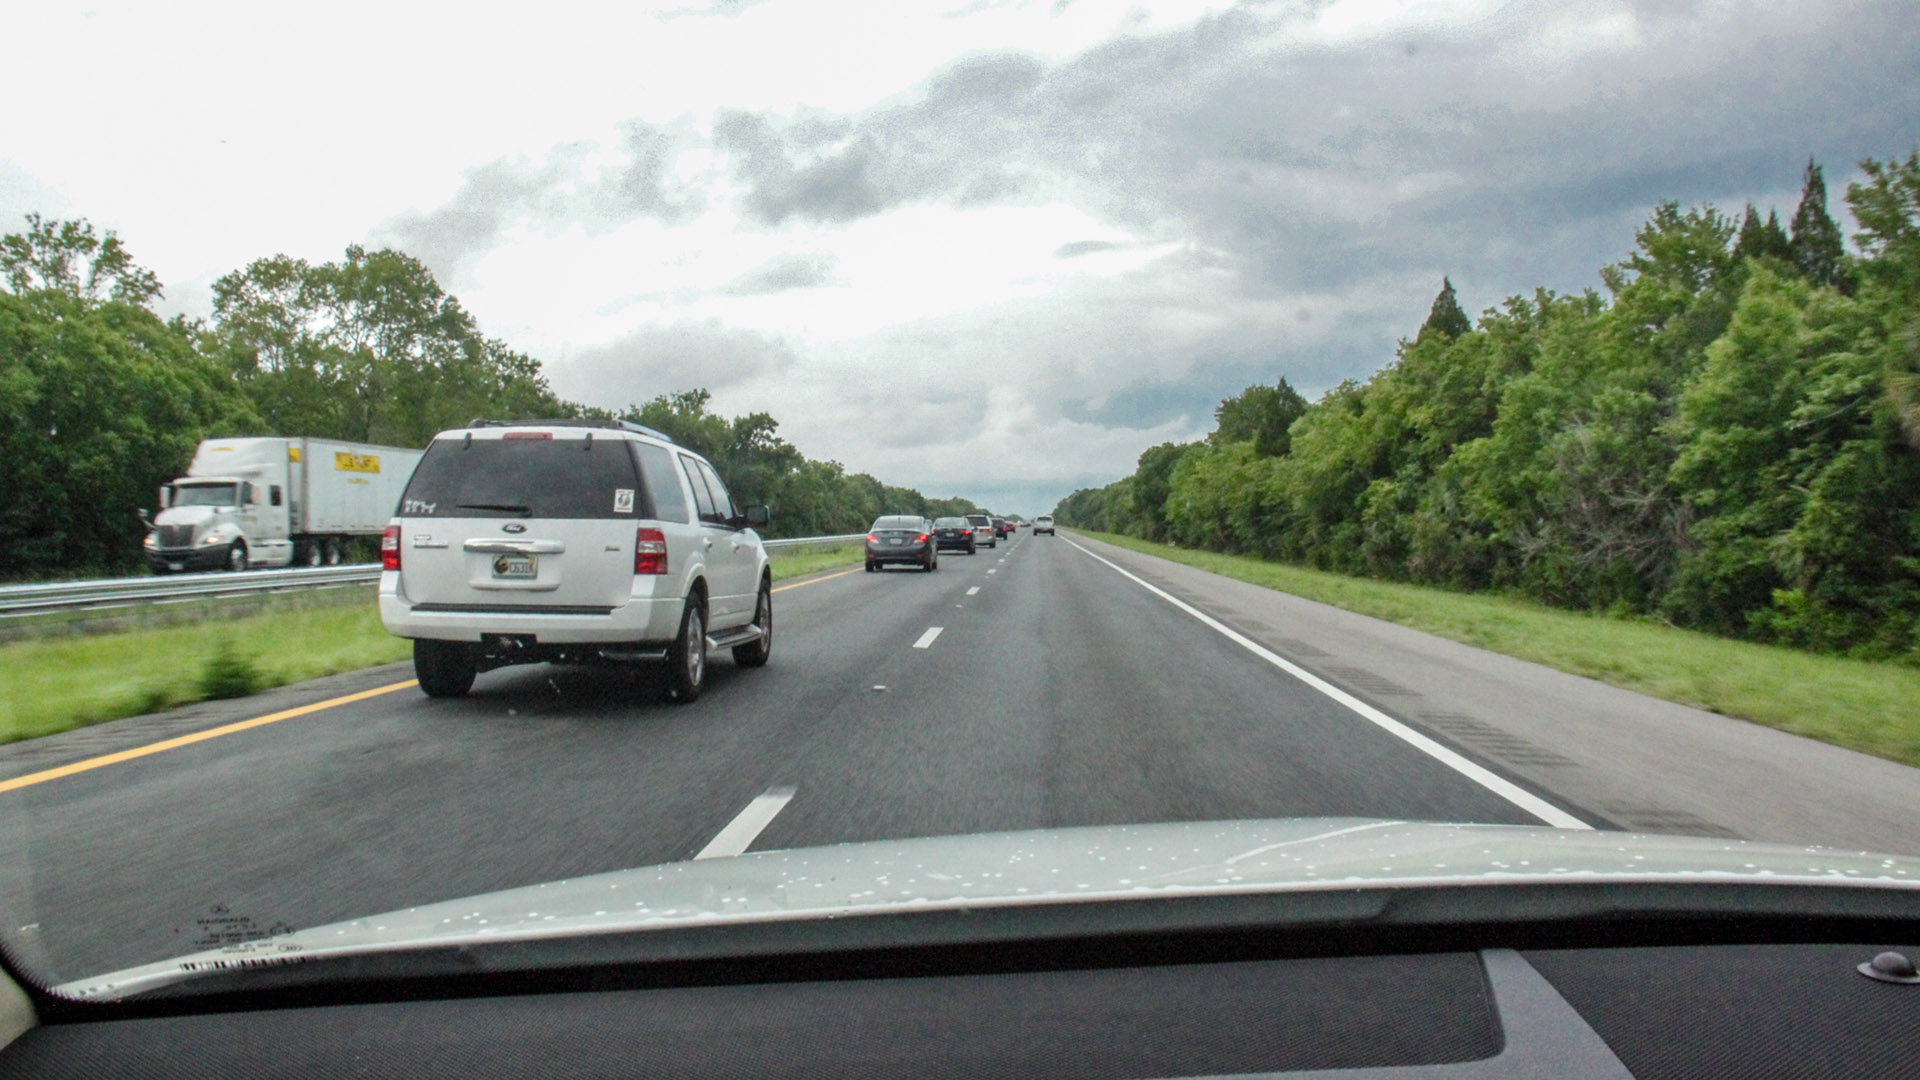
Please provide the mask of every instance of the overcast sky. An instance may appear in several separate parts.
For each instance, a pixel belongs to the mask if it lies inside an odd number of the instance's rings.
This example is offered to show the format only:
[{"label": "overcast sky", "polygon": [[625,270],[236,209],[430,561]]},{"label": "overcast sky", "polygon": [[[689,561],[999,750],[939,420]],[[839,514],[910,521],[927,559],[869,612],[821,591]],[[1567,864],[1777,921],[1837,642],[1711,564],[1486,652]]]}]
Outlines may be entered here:
[{"label": "overcast sky", "polygon": [[1147,445],[1205,434],[1219,398],[1284,375],[1310,397],[1388,363],[1450,274],[1470,314],[1537,286],[1579,291],[1627,250],[1656,200],[1792,210],[1808,155],[1826,164],[1836,216],[1858,158],[1903,156],[1920,144],[1920,21],[1910,0],[1550,0],[1515,4],[1402,0],[1134,4],[1070,0],[688,0],[660,5],[156,4],[28,5],[11,12],[0,139],[0,231],[31,210],[111,227],[167,285],[166,310],[206,314],[215,278],[274,252],[332,261],[351,243],[394,245],[420,257],[492,334],[538,357],[561,395],[610,408],[701,385],[727,414],[766,409],[804,452],[937,495],[961,494],[1032,516],[1072,489],[1124,476]]}]

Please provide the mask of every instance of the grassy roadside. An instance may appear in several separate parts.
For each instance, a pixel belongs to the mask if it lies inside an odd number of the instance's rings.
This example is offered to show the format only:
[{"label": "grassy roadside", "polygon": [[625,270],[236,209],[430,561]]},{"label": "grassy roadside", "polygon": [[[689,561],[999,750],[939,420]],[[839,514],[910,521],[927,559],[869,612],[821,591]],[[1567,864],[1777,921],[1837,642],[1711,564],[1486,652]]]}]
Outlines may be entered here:
[{"label": "grassy roadside", "polygon": [[[225,646],[229,681],[258,690],[409,658],[411,644],[386,633],[372,604],[358,600],[325,602],[194,624],[150,627],[94,635],[49,637],[0,645],[0,671],[6,671],[0,702],[0,743],[42,736],[97,722],[142,714],[205,699],[210,695],[202,680]],[[774,554],[771,570],[776,581],[861,562],[864,550],[856,545]]]},{"label": "grassy roadside", "polygon": [[91,723],[155,711],[212,696],[202,689],[203,675],[226,647],[230,671],[235,663],[253,675],[236,679],[260,689],[404,659],[410,655],[410,643],[387,635],[371,603],[356,603],[264,612],[221,622],[144,629],[98,635],[30,640],[0,646],[0,670],[6,670],[7,693],[0,700],[0,743],[36,737]]},{"label": "grassy roadside", "polygon": [[1674,702],[1748,720],[1914,766],[1920,766],[1920,668],[1815,655],[1784,648],[1734,641],[1653,623],[1572,612],[1520,600],[1350,577],[1252,558],[1181,549],[1124,536],[1087,531],[1087,536],[1118,546],[1381,619]]},{"label": "grassy roadside", "polygon": [[864,557],[864,545],[841,545],[836,547],[795,550],[772,549],[769,553],[772,574],[775,581],[839,567],[862,564]]}]

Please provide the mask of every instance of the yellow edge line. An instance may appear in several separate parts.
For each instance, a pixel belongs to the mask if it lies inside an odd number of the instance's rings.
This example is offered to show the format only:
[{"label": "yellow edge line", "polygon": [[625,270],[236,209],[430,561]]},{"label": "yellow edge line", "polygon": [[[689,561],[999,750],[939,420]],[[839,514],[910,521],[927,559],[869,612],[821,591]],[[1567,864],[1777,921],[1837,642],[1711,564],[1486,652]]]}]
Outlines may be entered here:
[{"label": "yellow edge line", "polygon": [[771,592],[776,593],[848,575],[859,571],[864,568],[856,568],[820,577],[811,578],[807,580],[785,585],[772,589]]},{"label": "yellow edge line", "polygon": [[94,758],[0,782],[0,792],[6,792],[230,734],[378,696],[417,685],[417,679],[400,682],[278,712]]}]

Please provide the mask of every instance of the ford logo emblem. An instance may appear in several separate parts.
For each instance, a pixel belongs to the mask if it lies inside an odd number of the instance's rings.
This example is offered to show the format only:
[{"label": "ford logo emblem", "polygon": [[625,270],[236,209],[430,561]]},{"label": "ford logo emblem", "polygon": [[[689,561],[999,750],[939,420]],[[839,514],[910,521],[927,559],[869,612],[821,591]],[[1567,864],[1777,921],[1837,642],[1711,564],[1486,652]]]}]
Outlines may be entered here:
[{"label": "ford logo emblem", "polygon": [[510,534],[519,534],[526,532],[526,525],[519,523],[509,523],[503,526],[503,531]]}]

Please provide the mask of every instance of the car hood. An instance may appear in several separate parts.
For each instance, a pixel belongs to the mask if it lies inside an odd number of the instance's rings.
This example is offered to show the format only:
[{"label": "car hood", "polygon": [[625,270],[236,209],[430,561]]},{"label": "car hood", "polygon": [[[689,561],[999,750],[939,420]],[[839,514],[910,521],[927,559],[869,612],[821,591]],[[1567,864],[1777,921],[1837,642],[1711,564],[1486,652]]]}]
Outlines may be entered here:
[{"label": "car hood", "polygon": [[230,512],[231,508],[202,505],[171,507],[160,510],[154,520],[156,525],[202,525],[212,520],[221,513]]},{"label": "car hood", "polygon": [[617,933],[888,914],[1122,902],[1157,898],[1546,883],[1734,883],[1912,890],[1920,907],[1920,859],[1751,842],[1530,827],[1315,818],[1058,829],[837,845],[659,865],[522,887],[309,928],[66,983],[54,991],[78,998],[117,999],[208,974],[373,953]]}]

